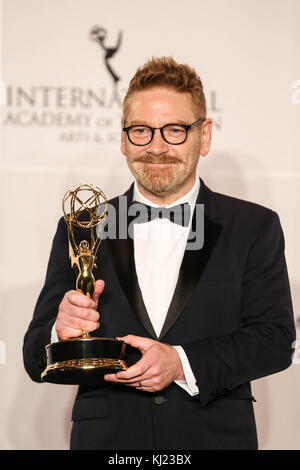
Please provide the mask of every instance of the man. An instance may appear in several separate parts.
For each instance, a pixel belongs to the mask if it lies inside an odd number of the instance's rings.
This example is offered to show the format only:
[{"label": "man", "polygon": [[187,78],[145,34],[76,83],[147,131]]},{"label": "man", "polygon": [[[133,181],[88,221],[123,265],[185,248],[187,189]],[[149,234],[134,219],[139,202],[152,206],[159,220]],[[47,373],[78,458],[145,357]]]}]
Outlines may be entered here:
[{"label": "man", "polygon": [[[61,220],[54,240],[45,283],[24,341],[24,360],[26,369],[33,380],[40,381],[40,375],[45,366],[44,346],[56,337],[62,340],[79,336],[82,330],[97,332],[99,325],[98,300],[100,315],[100,336],[122,338],[127,344],[128,370],[114,374],[107,374],[98,386],[80,387],[73,410],[72,449],[258,449],[250,381],[285,369],[291,364],[291,347],[295,334],[290,293],[284,254],[284,241],[279,219],[276,213],[259,205],[213,192],[196,175],[197,159],[210,151],[212,121],[206,117],[205,100],[201,82],[195,71],[186,65],[177,64],[172,58],[151,59],[135,73],[124,101],[121,150],[135,179],[134,183],[126,194],[129,209],[133,200],[153,207],[187,205],[193,215],[189,221],[181,225],[165,217],[134,224],[133,238],[104,239],[101,244],[93,300],[74,291],[75,275],[69,263],[66,224]],[[196,206],[204,204],[204,245],[199,247],[187,249],[190,235],[198,225]],[[119,197],[109,202],[116,208],[118,219]]]}]

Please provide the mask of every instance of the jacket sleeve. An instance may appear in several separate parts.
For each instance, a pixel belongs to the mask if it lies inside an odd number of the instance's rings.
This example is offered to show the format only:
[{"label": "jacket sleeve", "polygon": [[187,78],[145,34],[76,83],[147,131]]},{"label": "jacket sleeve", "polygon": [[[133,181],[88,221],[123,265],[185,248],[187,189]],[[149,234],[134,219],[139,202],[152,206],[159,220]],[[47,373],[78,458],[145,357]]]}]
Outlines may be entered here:
[{"label": "jacket sleeve", "polygon": [[75,288],[75,275],[71,267],[69,259],[67,227],[63,218],[61,218],[54,238],[47,270],[45,282],[36,304],[32,320],[26,333],[24,338],[23,351],[23,357],[25,368],[31,379],[37,382],[41,382],[41,374],[46,366],[46,357],[45,346],[51,342],[51,330],[55,322],[58,312],[59,305],[64,295],[67,291]]},{"label": "jacket sleeve", "polygon": [[241,327],[233,333],[222,337],[211,338],[183,345],[195,376],[199,392],[196,397],[203,406],[215,398],[241,385],[251,381],[286,369],[292,363],[292,343],[295,338],[295,330],[290,289],[284,253],[284,239],[278,215],[270,210],[261,229],[249,249],[242,282]]}]

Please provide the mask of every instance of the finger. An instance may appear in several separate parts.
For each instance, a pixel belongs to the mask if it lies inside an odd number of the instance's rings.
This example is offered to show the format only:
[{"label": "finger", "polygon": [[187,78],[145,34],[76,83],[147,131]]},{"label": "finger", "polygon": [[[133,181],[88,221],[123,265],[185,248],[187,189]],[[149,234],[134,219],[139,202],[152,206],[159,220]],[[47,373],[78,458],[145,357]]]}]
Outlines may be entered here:
[{"label": "finger", "polygon": [[130,378],[120,377],[119,374],[120,373],[114,374],[115,380],[118,380],[120,384],[121,383],[125,383],[131,384],[147,380],[153,380],[154,376],[152,367],[149,367],[144,373],[139,375],[135,375]]},{"label": "finger", "polygon": [[152,365],[148,365],[142,368],[138,365],[137,364],[131,367],[130,367],[125,371],[119,372],[116,374],[116,378],[121,381],[126,381],[133,380],[131,379],[137,380],[137,378],[143,376],[151,366]]},{"label": "finger", "polygon": [[95,304],[93,300],[86,296],[82,293],[73,290],[66,293],[66,299],[70,304],[81,307],[91,308],[95,308]]},{"label": "finger", "polygon": [[140,390],[151,392],[151,391],[155,391],[155,384],[152,379],[144,380],[136,380],[131,383],[118,380],[115,375],[116,374],[109,374],[104,376],[104,379],[107,380],[106,376],[107,377],[111,377],[109,381],[109,382],[113,383],[120,384]]},{"label": "finger", "polygon": [[112,383],[122,383],[116,378],[116,374],[105,374],[104,376],[104,380],[108,381]]},{"label": "finger", "polygon": [[143,353],[143,357],[126,370],[117,372],[116,377],[120,379],[124,379],[126,380],[135,378],[144,375],[151,367],[155,366],[157,362],[157,358],[155,356],[152,352],[153,352],[154,347],[149,349]]},{"label": "finger", "polygon": [[66,309],[64,316],[67,317],[71,317],[69,318],[75,317],[80,318],[84,320],[98,322],[100,316],[98,311],[90,308],[84,308],[73,305],[72,304],[72,308],[68,311]]},{"label": "finger", "polygon": [[[126,371],[118,372],[115,374],[107,374],[103,377],[109,380],[113,379],[115,381],[119,381],[117,382],[122,383],[133,380],[137,381],[137,378],[143,377],[147,371],[151,368],[151,364],[149,364],[141,359],[140,361],[139,361],[135,364],[127,369]],[[149,375],[148,373],[147,377],[147,379]]]},{"label": "finger", "polygon": [[131,379],[118,379],[119,381],[119,383],[123,383],[125,384],[132,385],[137,386],[135,385],[141,382],[145,383],[145,380],[153,380],[153,376],[149,376],[141,375],[143,376],[138,376]]},{"label": "finger", "polygon": [[133,347],[137,348],[141,350],[141,352],[145,351],[151,347],[155,342],[156,341],[149,338],[142,337],[133,335],[127,335],[127,336],[115,338],[123,341],[127,344]]},{"label": "finger", "polygon": [[82,330],[78,330],[70,327],[65,327],[63,331],[63,334],[59,334],[59,333],[57,330],[58,337],[60,341],[62,340],[66,340],[79,337],[82,336]]},{"label": "finger", "polygon": [[146,388],[150,388],[154,386],[154,385],[151,380],[141,380],[131,383],[126,383],[125,385],[132,387],[138,388],[139,389]]},{"label": "finger", "polygon": [[98,305],[99,296],[100,296],[104,289],[105,285],[104,281],[102,280],[98,280],[95,282],[93,298],[92,300],[96,303],[94,304]]},{"label": "finger", "polygon": [[63,322],[65,326],[74,329],[82,331],[82,330],[89,331],[93,331],[99,328],[100,325],[99,322],[84,320],[82,318],[74,317],[66,317]]}]

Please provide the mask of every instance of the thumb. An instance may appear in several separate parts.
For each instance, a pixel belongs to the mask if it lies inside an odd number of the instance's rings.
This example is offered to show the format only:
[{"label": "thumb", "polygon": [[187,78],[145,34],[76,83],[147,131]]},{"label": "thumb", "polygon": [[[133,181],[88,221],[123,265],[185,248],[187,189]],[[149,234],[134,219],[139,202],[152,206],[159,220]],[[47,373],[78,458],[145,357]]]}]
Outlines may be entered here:
[{"label": "thumb", "polygon": [[104,281],[102,280],[98,280],[95,282],[94,289],[93,300],[96,304],[97,307],[99,297],[102,292],[103,292],[105,285]]},{"label": "thumb", "polygon": [[124,337],[119,337],[115,339],[122,340],[127,344],[133,347],[140,349],[141,353],[149,349],[155,342],[156,341],[149,338],[148,338],[132,335],[128,335]]}]

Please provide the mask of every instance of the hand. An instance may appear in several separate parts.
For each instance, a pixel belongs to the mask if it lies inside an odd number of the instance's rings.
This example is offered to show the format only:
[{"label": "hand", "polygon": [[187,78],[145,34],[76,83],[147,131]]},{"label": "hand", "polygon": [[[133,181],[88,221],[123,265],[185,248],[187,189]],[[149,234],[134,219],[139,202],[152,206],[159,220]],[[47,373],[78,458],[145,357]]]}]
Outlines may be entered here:
[{"label": "hand", "polygon": [[142,357],[137,363],[130,367],[125,371],[119,372],[115,374],[105,374],[104,379],[113,383],[120,383],[143,390],[143,391],[154,392],[162,390],[175,380],[185,379],[180,359],[176,349],[169,345],[147,338],[131,335],[126,335],[128,336],[116,338],[138,349],[142,352]]},{"label": "hand", "polygon": [[81,335],[83,330],[90,332],[99,328],[99,314],[97,310],[99,296],[102,292],[104,288],[104,280],[97,280],[95,283],[94,294],[92,299],[77,291],[73,290],[68,291],[60,304],[56,324],[56,330],[59,340],[65,340],[77,337]]}]

